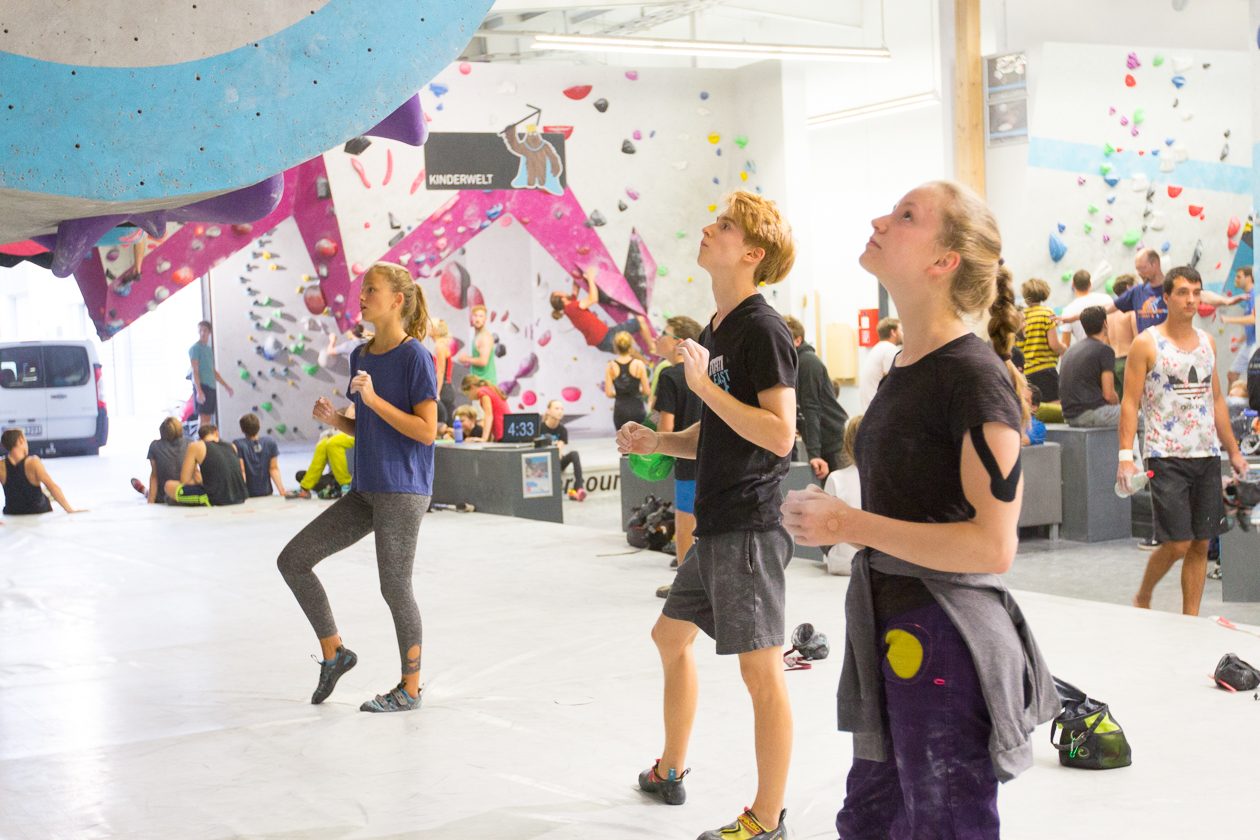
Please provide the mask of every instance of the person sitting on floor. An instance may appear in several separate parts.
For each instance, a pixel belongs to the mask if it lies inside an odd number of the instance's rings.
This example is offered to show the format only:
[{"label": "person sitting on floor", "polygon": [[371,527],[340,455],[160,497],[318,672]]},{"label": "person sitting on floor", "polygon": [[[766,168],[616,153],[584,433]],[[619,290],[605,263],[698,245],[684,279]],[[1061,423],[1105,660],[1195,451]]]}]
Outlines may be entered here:
[{"label": "person sitting on floor", "polygon": [[[323,477],[326,465],[330,470],[334,484],[339,491],[338,496],[348,493],[352,479],[347,452],[355,447],[355,438],[335,428],[330,428],[323,431],[316,445],[310,464],[306,470],[298,475],[299,485],[297,489],[286,494],[286,498],[296,498],[311,499]],[[347,419],[354,420],[355,410],[353,402],[342,413]]]},{"label": "person sitting on floor", "polygon": [[553,399],[548,403],[541,422],[540,437],[548,437],[558,447],[560,455],[560,469],[562,473],[570,464],[573,466],[574,484],[567,492],[568,498],[578,501],[584,501],[587,495],[584,485],[580,456],[576,451],[565,451],[569,442],[567,429],[562,422],[564,415],[564,407],[560,400]]},{"label": "person sitting on floor", "polygon": [[272,484],[281,497],[286,495],[278,463],[278,445],[272,437],[259,435],[261,425],[258,416],[252,413],[247,413],[240,418],[239,425],[245,437],[237,439],[233,442],[244,466],[247,488],[250,497],[271,496]]},{"label": "person sitting on floor", "polygon": [[[842,439],[842,454],[846,465],[829,473],[825,483],[825,491],[853,507],[861,507],[861,488],[857,465],[855,459],[855,445],[863,414],[848,419],[844,427]],[[862,547],[847,543],[838,543],[827,548],[824,553],[825,566],[830,574],[847,576],[851,574],[852,560]]]},{"label": "person sitting on floor", "polygon": [[1073,342],[1062,358],[1060,373],[1060,394],[1063,413],[1067,424],[1074,427],[1116,428],[1119,424],[1120,414],[1119,397],[1115,389],[1115,353],[1109,345],[1106,311],[1100,306],[1091,306],[1082,310],[1079,325],[1085,338]]},{"label": "person sitting on floor", "polygon": [[22,429],[10,428],[0,434],[0,444],[6,451],[5,457],[0,460],[0,483],[3,487],[5,502],[3,513],[7,515],[22,515],[47,513],[52,511],[49,499],[41,485],[67,513],[84,512],[72,507],[66,499],[60,488],[50,477],[40,457],[29,454],[29,445]]},{"label": "person sitting on floor", "polygon": [[150,476],[147,488],[138,478],[131,478],[131,486],[144,496],[149,504],[175,503],[165,494],[165,486],[168,481],[178,481],[187,446],[187,442],[183,435],[183,425],[177,417],[168,417],[159,425],[159,438],[150,443],[147,454],[147,458],[150,464]]},{"label": "person sitting on floor", "polygon": [[167,481],[165,493],[180,505],[221,506],[242,504],[248,497],[243,465],[234,445],[220,441],[218,428],[212,424],[204,424],[198,430],[199,440],[188,445],[181,471],[180,481]]}]

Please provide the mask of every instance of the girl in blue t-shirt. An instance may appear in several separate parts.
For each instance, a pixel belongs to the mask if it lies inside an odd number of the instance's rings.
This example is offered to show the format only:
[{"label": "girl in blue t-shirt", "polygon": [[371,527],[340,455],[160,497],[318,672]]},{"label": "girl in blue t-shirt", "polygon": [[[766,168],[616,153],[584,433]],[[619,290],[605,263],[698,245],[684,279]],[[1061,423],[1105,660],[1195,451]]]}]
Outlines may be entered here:
[{"label": "girl in blue t-shirt", "polygon": [[392,263],[375,263],[365,274],[360,295],[362,318],[376,326],[373,339],[351,352],[351,379],[346,393],[355,405],[354,420],[337,413],[327,398],[318,399],[312,416],[356,439],[356,463],[350,491],[302,530],[282,550],[277,565],[319,638],[322,654],[318,684],[310,702],[319,704],[330,695],[338,679],[357,664],[357,655],[342,644],[327,597],[312,568],[322,560],[374,532],[381,589],[394,619],[403,674],[399,686],[360,705],[367,712],[407,711],[420,707],[421,620],[411,582],[420,520],[429,507],[433,474],[433,446],[437,424],[437,389],[433,358],[421,344],[429,319],[425,298],[406,268]]}]

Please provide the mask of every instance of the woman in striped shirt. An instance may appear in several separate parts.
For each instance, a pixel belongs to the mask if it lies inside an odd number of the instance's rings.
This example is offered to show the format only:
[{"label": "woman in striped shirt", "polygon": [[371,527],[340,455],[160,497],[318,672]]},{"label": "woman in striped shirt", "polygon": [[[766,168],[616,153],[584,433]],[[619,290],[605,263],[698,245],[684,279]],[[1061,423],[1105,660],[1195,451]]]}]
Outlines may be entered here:
[{"label": "woman in striped shirt", "polygon": [[1045,402],[1057,402],[1059,398],[1058,358],[1066,349],[1059,339],[1054,314],[1043,302],[1050,296],[1050,286],[1043,280],[1034,278],[1022,283],[1021,292],[1025,302],[1023,340],[1018,343],[1025,358],[1023,371],[1030,384],[1037,385]]}]

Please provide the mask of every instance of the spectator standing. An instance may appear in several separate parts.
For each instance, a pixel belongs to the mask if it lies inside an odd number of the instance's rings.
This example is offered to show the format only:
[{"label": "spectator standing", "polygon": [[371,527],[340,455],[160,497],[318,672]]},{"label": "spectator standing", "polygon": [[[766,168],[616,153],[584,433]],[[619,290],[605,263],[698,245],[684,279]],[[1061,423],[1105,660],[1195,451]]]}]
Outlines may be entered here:
[{"label": "spectator standing", "polygon": [[223,385],[229,396],[233,396],[234,392],[230,384],[224,380],[215,367],[212,339],[212,324],[204,320],[198,323],[199,341],[190,347],[189,352],[194,390],[194,397],[200,425],[209,425],[216,422],[217,406],[217,394],[216,383]]},{"label": "spectator standing", "polygon": [[814,348],[806,342],[803,324],[793,316],[785,316],[798,356],[796,388],[797,396],[798,430],[805,443],[810,465],[818,479],[822,480],[845,463],[842,444],[848,415],[835,398],[830,375]]},{"label": "spectator standing", "polygon": [[900,351],[903,341],[902,328],[900,319],[887,317],[879,321],[876,328],[879,341],[869,349],[862,363],[859,374],[859,394],[862,412],[868,407],[883,379],[892,368],[895,357]]},{"label": "spectator standing", "polygon": [[[1078,315],[1085,309],[1091,306],[1107,307],[1113,300],[1107,293],[1091,291],[1092,278],[1089,272],[1083,269],[1075,272],[1072,279],[1074,299],[1063,307],[1060,317]],[[1069,347],[1074,343],[1082,341],[1086,335],[1079,322],[1066,322],[1069,331],[1062,336],[1064,346]]]},{"label": "spectator standing", "polygon": [[1223,316],[1222,321],[1228,324],[1242,325],[1244,329],[1244,345],[1238,349],[1227,375],[1227,380],[1230,386],[1241,377],[1245,377],[1248,363],[1256,348],[1256,317],[1254,309],[1254,279],[1252,266],[1244,266],[1239,268],[1235,274],[1235,286],[1244,296],[1241,302],[1243,314],[1239,316]]},{"label": "spectator standing", "polygon": [[[1109,338],[1109,344],[1115,353],[1116,359],[1114,368],[1115,389],[1119,398],[1123,400],[1123,390],[1126,362],[1131,345],[1137,334],[1136,316],[1131,312],[1113,311],[1114,307],[1104,307],[1107,319],[1107,331]],[[1116,278],[1111,289],[1118,296],[1122,296],[1135,282],[1133,275],[1126,274]]]},{"label": "spectator standing", "polygon": [[1223,443],[1237,477],[1245,476],[1247,465],[1234,438],[1224,397],[1215,370],[1215,345],[1212,337],[1193,325],[1201,300],[1202,278],[1193,267],[1177,267],[1168,272],[1163,291],[1168,305],[1166,322],[1140,334],[1132,346],[1118,436],[1120,449],[1117,482],[1126,489],[1138,471],[1133,446],[1139,410],[1144,420],[1145,469],[1155,473],[1151,480],[1152,518],[1156,547],[1149,560],[1133,605],[1149,609],[1156,584],[1181,560],[1182,612],[1188,615],[1198,615],[1206,577],[1208,544],[1224,530],[1220,456]]}]

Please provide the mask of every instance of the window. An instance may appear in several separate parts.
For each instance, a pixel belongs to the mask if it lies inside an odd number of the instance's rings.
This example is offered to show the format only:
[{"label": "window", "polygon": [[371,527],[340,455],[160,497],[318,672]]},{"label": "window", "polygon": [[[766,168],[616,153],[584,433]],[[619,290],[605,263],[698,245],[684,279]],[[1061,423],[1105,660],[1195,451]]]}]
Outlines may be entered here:
[{"label": "window", "polygon": [[41,352],[40,347],[15,347],[0,349],[0,387],[7,389],[38,388],[43,387]]},{"label": "window", "polygon": [[82,347],[70,346],[44,346],[43,351],[44,373],[44,387],[56,388],[61,387],[77,387],[86,384],[92,376],[87,353]]}]

